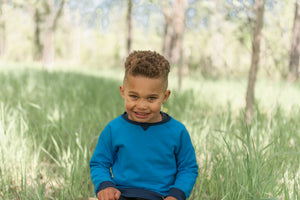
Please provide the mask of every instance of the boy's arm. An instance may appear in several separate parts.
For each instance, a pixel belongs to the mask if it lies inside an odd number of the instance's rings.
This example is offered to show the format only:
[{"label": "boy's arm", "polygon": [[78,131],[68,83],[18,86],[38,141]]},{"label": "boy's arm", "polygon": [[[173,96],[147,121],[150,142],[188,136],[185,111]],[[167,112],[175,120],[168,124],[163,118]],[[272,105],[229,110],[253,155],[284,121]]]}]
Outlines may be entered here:
[{"label": "boy's arm", "polygon": [[115,187],[115,186],[112,180],[110,169],[113,163],[114,153],[114,151],[112,145],[110,126],[106,126],[102,132],[99,137],[98,142],[91,159],[90,162],[90,173],[92,181],[95,187],[95,191],[96,195],[102,190],[109,187]]},{"label": "boy's arm", "polygon": [[189,134],[185,128],[181,133],[180,143],[179,147],[175,153],[176,155],[177,172],[175,181],[174,185],[171,186],[170,189],[168,196],[173,197],[174,197],[179,200],[183,200],[189,197],[190,194],[193,188],[195,182],[198,175],[198,167],[196,159],[194,147],[193,147]]}]

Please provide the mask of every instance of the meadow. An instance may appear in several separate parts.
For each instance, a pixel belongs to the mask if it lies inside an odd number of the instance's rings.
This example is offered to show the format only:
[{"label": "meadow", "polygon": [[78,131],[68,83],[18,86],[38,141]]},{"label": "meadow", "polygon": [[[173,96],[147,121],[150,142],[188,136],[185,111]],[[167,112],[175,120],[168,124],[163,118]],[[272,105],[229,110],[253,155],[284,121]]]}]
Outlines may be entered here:
[{"label": "meadow", "polygon": [[[105,125],[112,119],[124,112],[123,102],[118,90],[122,77],[119,72],[104,73],[100,71],[87,73],[72,71],[63,71],[57,70],[49,71],[33,68],[2,68],[0,70],[0,199],[86,199],[94,196],[94,188],[90,179],[88,163],[97,142],[98,137]],[[184,87],[180,92],[176,88],[176,78],[171,79],[170,84],[173,93],[162,109],[184,123],[189,131],[194,145],[199,166],[199,176],[189,200],[257,200],[261,199],[296,200],[300,199],[300,103],[300,86],[299,82],[291,84],[285,82],[268,80],[259,80],[257,86],[257,95],[254,120],[251,126],[246,126],[243,109],[246,80],[226,79],[216,80],[190,77],[184,80]]]}]

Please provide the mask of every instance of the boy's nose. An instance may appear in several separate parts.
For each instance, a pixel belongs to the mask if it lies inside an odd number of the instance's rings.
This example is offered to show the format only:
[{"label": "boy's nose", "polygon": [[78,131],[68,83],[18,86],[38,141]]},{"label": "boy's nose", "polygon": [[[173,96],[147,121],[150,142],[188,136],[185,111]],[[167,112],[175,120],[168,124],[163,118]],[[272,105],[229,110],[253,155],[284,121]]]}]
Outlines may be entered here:
[{"label": "boy's nose", "polygon": [[139,102],[138,100],[137,107],[137,108],[142,109],[148,108],[147,107],[147,102],[143,101],[145,100],[140,100]]}]

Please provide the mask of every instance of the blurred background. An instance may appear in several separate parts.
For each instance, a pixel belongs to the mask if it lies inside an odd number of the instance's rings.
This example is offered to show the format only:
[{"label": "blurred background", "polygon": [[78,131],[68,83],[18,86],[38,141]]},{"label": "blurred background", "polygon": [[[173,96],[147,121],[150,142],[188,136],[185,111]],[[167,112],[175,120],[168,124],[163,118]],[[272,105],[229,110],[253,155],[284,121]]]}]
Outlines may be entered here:
[{"label": "blurred background", "polygon": [[135,50],[153,50],[165,56],[171,63],[169,86],[172,91],[171,96],[162,109],[186,125],[194,145],[199,166],[199,176],[189,200],[283,199],[298,200],[300,188],[300,103],[299,61],[300,47],[300,0],[111,0],[0,0],[0,199],[84,199],[95,196],[89,173],[89,161],[101,132],[108,122],[125,111],[118,89],[122,82],[124,61],[128,54]]},{"label": "blurred background", "polygon": [[[239,77],[248,75],[251,62],[252,44],[255,22],[254,0],[248,0],[194,0],[170,1],[142,0],[91,0],[1,0],[0,7],[0,49],[1,63],[14,62],[40,65],[47,68],[55,66],[76,66],[82,68],[105,68],[122,67],[124,59],[131,50],[146,49],[154,50],[167,56],[172,62],[175,68],[182,64],[182,74],[190,74],[214,78],[225,76]],[[291,50],[296,1],[266,0],[260,52],[261,60],[259,73],[270,78],[286,78],[289,71],[289,62]]]}]

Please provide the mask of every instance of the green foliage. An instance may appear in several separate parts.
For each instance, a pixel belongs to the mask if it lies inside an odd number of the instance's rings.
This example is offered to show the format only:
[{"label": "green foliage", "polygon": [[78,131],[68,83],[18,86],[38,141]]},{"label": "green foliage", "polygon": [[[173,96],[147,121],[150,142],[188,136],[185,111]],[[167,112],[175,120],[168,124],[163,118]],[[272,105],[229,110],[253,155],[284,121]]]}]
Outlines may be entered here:
[{"label": "green foliage", "polygon": [[[0,199],[85,199],[89,196],[94,196],[94,189],[89,176],[89,168],[88,163],[97,142],[98,137],[107,122],[124,112],[123,102],[118,90],[119,81],[97,76],[73,72],[49,71],[23,68],[25,69],[1,69],[0,76]],[[191,200],[226,199],[288,199],[295,200],[299,199],[300,165],[300,126],[298,122],[300,117],[300,108],[296,104],[291,108],[277,104],[270,112],[266,112],[265,104],[261,100],[257,100],[255,118],[252,127],[247,127],[244,121],[244,114],[241,108],[236,107],[235,102],[222,97],[221,91],[226,92],[229,86],[235,90],[240,87],[238,82],[229,82],[206,80],[197,80],[192,84],[192,88],[179,92],[172,89],[172,95],[162,109],[185,124],[190,133],[194,145],[199,166],[199,175],[190,198]],[[295,85],[289,94],[296,95],[300,85]],[[268,90],[268,84],[259,84],[259,90]],[[208,87],[199,89],[195,83],[202,84]],[[218,98],[211,95],[214,91]]]},{"label": "green foliage", "polygon": [[25,199],[35,199],[39,196],[64,199],[68,198],[75,199],[86,199],[82,197],[87,195],[87,191],[92,191],[90,181],[88,163],[99,133],[108,121],[123,111],[122,100],[114,97],[119,96],[117,82],[73,73],[49,72],[45,71],[24,69],[19,72],[12,70],[2,71],[0,75],[1,89],[0,97],[1,113],[0,125],[1,141],[1,180],[0,198],[24,196]]},{"label": "green foliage", "polygon": [[[184,65],[193,74],[216,78],[225,76],[246,77],[250,66],[252,46],[253,10],[252,1],[236,1],[190,1],[186,13],[186,27],[184,37]],[[63,14],[58,22],[54,37],[55,57],[55,64],[66,63],[84,68],[88,67],[101,68],[114,66],[126,57],[126,1],[112,1],[106,0],[101,3],[93,2],[83,2],[76,0],[69,0],[65,7]],[[280,78],[285,77],[288,71],[288,65],[294,10],[294,1],[267,1],[266,5],[261,52],[260,68],[259,73],[265,76]],[[6,30],[0,30],[1,34],[5,32],[6,37],[0,37],[0,44],[6,38],[6,53],[1,55],[1,59],[20,62],[32,62],[34,58],[35,47],[34,42],[35,25],[32,11],[38,7],[44,16],[46,8],[43,4],[47,1],[29,1],[19,0],[4,5],[4,17],[2,17],[5,23]],[[163,7],[170,6],[168,1],[143,1],[133,2],[133,28],[132,49],[149,49],[161,52],[164,28]],[[40,38],[42,44],[44,37],[44,24],[40,24],[42,29]]]}]

